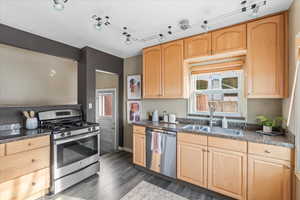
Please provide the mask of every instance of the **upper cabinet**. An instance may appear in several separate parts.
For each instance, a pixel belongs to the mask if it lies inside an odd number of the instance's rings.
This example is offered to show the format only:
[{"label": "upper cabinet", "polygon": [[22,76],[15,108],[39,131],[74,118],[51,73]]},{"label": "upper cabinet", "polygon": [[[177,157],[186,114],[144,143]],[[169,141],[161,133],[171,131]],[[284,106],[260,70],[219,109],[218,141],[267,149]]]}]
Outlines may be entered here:
[{"label": "upper cabinet", "polygon": [[232,51],[243,50],[247,48],[246,35],[246,25],[244,24],[242,25],[235,26],[233,27],[227,28],[212,32],[212,52],[213,54],[217,54],[224,53]]},{"label": "upper cabinet", "polygon": [[143,96],[145,98],[183,98],[184,92],[184,85],[183,54],[183,40],[180,40],[145,49],[143,55],[143,81],[144,85]]},{"label": "upper cabinet", "polygon": [[207,34],[203,34],[191,37],[184,40],[184,54],[185,59],[193,58],[198,57],[207,56],[211,55],[212,46],[211,37],[211,33],[205,33]]},{"label": "upper cabinet", "polygon": [[245,72],[245,85],[246,91],[245,93],[248,98],[284,98],[288,97],[288,63],[287,57],[288,53],[287,38],[287,18],[286,13],[278,15],[264,18],[239,25],[229,27],[214,31],[167,43],[144,49],[143,56],[143,98],[186,98],[188,94],[190,68],[190,64],[194,64],[199,61],[207,61],[210,55],[210,60],[219,59],[238,53],[246,54],[247,61],[243,68]]},{"label": "upper cabinet", "polygon": [[148,48],[143,51],[143,97],[146,98],[158,98],[162,96],[162,76],[161,55],[161,46],[157,46],[149,48]]},{"label": "upper cabinet", "polygon": [[183,40],[179,40],[174,42],[168,43],[161,46],[162,52],[162,76],[163,88],[162,86],[163,94],[164,98],[179,98],[183,97],[183,85],[184,87],[183,78]]},{"label": "upper cabinet", "polygon": [[285,29],[285,15],[279,15],[277,16],[271,17],[249,23],[247,29],[248,45],[247,66],[248,94],[248,98],[285,98],[285,79],[286,67]]}]

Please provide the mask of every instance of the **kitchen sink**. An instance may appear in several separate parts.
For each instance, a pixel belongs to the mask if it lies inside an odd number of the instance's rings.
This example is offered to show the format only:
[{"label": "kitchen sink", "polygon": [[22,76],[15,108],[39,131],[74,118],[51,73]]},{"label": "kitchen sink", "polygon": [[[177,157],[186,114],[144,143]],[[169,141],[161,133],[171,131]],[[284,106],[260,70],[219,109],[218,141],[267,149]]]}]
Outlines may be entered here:
[{"label": "kitchen sink", "polygon": [[194,125],[190,124],[183,127],[183,130],[189,131],[202,132],[212,134],[221,134],[226,135],[239,136],[243,136],[243,132],[242,130],[228,129],[223,128],[219,127],[213,127],[211,131],[211,128],[208,126],[198,125]]}]

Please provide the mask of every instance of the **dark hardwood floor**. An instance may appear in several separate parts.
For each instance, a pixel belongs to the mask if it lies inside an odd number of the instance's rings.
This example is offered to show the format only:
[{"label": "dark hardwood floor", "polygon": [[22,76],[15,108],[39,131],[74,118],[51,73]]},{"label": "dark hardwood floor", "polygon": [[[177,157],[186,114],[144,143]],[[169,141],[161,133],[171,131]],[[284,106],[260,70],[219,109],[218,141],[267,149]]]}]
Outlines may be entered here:
[{"label": "dark hardwood floor", "polygon": [[180,182],[174,182],[150,173],[145,172],[136,168],[132,164],[132,154],[125,152],[119,152],[115,153],[111,153],[101,156],[101,169],[99,174],[89,178],[82,182],[57,195],[45,199],[58,200],[119,200],[142,181],[146,181],[174,193],[191,200],[229,200],[231,199],[210,191]]}]

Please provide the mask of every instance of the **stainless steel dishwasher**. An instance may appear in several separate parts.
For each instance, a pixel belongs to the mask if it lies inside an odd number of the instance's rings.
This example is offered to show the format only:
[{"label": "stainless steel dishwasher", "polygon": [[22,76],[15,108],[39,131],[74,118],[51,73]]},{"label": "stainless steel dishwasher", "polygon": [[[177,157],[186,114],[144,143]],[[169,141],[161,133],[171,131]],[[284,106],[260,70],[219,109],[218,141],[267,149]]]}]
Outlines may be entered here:
[{"label": "stainless steel dishwasher", "polygon": [[[176,178],[176,140],[177,142],[176,136],[176,132],[160,130],[161,129],[153,129],[147,128],[146,133],[146,167],[154,171],[167,176],[171,177]],[[156,144],[157,149],[153,148]],[[157,143],[154,145],[153,143]]]}]

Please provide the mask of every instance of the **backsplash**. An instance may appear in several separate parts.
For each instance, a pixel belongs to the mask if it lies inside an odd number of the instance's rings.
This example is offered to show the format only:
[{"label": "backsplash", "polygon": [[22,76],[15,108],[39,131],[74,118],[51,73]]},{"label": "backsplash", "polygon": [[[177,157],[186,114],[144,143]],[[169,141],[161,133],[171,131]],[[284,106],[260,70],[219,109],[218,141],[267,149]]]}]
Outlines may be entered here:
[{"label": "backsplash", "polygon": [[24,121],[24,118],[21,112],[25,110],[32,110],[36,112],[44,111],[48,110],[59,109],[72,109],[70,108],[77,109],[81,109],[81,105],[77,104],[75,105],[66,105],[46,106],[35,106],[25,107],[27,106],[21,107],[0,107],[0,125],[9,124],[19,123],[23,125]]}]

